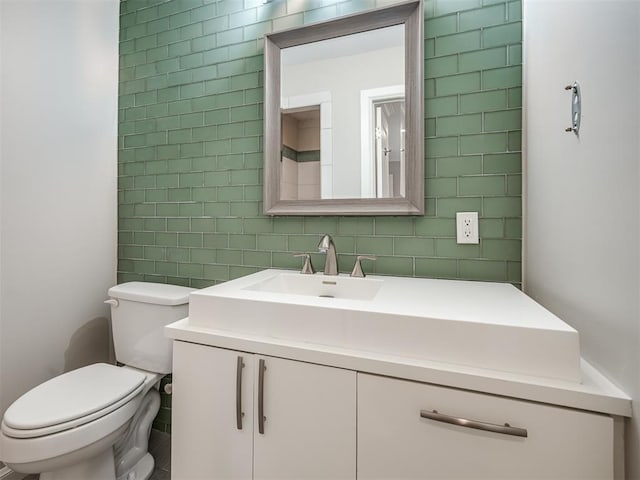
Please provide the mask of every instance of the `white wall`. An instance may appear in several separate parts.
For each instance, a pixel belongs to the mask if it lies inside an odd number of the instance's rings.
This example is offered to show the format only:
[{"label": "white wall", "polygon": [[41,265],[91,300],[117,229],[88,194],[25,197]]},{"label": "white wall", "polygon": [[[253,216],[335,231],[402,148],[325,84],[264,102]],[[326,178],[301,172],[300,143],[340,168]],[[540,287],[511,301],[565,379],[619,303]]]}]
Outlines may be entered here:
[{"label": "white wall", "polygon": [[333,158],[333,185],[332,198],[360,198],[360,182],[353,181],[360,178],[361,163],[360,150],[360,94],[361,90],[397,85],[404,85],[404,47],[394,47],[374,51],[319,60],[302,64],[282,66],[282,97],[288,97],[302,95],[309,95],[319,92],[329,91],[331,95]]},{"label": "white wall", "polygon": [[[635,412],[640,412],[640,140],[640,34],[640,1],[616,1],[524,0],[524,29],[525,179],[524,288],[526,292],[580,331],[583,355],[633,398]],[[627,478],[640,478],[640,418],[640,414],[627,427]],[[583,96],[581,137],[563,131],[570,125],[570,93],[562,88],[575,80],[580,83]]]},{"label": "white wall", "polygon": [[116,207],[118,31],[118,0],[0,0],[0,66],[1,70],[0,157],[0,414],[20,395],[33,386],[66,370],[94,361],[107,359],[109,355],[108,309],[103,304],[107,290],[115,281],[116,255]]}]

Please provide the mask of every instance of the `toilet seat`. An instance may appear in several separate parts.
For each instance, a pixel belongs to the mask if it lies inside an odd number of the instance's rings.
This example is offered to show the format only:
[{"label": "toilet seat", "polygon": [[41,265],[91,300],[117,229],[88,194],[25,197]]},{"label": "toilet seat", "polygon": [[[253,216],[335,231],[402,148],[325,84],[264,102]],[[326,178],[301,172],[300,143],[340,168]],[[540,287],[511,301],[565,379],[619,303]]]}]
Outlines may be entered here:
[{"label": "toilet seat", "polygon": [[34,388],[15,401],[5,413],[1,428],[5,435],[15,438],[35,438],[60,432],[81,426],[111,413],[130,401],[143,390],[146,376],[139,371],[99,363],[87,366],[58,376]]}]

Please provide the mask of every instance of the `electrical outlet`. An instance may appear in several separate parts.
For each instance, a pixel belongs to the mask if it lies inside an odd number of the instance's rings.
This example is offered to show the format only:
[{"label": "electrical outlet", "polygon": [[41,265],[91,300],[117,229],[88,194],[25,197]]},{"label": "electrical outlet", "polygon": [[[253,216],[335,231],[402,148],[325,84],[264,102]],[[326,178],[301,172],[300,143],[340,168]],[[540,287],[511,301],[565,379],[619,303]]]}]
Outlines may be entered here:
[{"label": "electrical outlet", "polygon": [[456,212],[456,219],[457,241],[458,244],[479,244],[478,223],[478,212]]}]

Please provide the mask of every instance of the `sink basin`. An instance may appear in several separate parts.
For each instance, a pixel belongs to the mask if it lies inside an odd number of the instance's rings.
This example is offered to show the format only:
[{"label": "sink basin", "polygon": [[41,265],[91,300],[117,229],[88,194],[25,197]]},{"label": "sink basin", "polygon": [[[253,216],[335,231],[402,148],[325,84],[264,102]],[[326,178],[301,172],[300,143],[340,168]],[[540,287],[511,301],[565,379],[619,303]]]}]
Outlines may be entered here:
[{"label": "sink basin", "polygon": [[304,343],[488,369],[522,375],[548,378],[576,383],[581,381],[579,338],[578,332],[510,284],[397,277],[369,276],[365,278],[353,278],[346,276],[305,275],[292,271],[269,269],[195,292],[190,295],[188,323],[195,327]]},{"label": "sink basin", "polygon": [[303,275],[296,273],[284,273],[277,274],[257,283],[244,287],[245,290],[285,294],[302,295],[316,297],[349,299],[358,300],[372,300],[381,288],[383,281],[379,279],[357,278],[342,276],[308,275]]}]

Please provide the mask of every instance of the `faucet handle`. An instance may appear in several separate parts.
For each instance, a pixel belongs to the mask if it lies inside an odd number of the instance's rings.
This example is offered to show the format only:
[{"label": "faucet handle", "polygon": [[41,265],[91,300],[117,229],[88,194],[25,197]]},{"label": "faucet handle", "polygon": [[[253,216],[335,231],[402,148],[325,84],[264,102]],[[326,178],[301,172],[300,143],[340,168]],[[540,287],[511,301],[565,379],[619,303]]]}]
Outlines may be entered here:
[{"label": "faucet handle", "polygon": [[363,278],[366,276],[362,268],[361,261],[362,260],[368,260],[375,261],[377,257],[373,256],[358,255],[356,259],[355,264],[353,270],[351,274],[351,277],[356,277]]},{"label": "faucet handle", "polygon": [[304,257],[305,259],[304,264],[301,271],[302,274],[314,274],[315,270],[313,266],[311,261],[311,257],[309,253],[298,253],[300,254],[295,254],[292,256],[297,257]]}]

